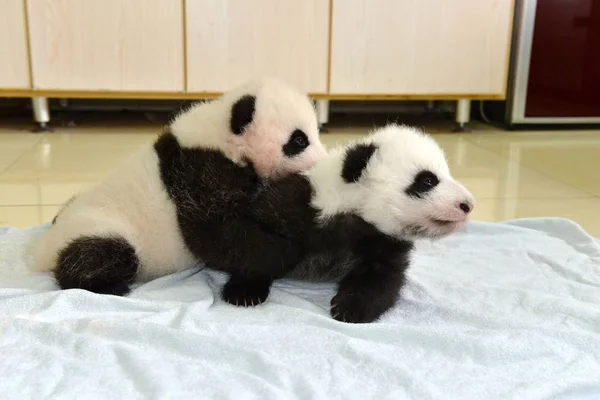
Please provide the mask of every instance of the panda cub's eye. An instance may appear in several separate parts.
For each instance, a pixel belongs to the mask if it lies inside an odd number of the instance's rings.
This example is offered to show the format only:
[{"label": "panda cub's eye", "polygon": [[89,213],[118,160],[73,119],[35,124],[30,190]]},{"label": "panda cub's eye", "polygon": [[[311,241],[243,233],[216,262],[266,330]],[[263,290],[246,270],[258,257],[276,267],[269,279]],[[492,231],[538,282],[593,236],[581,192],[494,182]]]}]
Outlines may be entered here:
[{"label": "panda cub's eye", "polygon": [[429,186],[431,186],[430,187],[435,185],[434,179],[431,177],[425,177],[423,181],[424,185]]},{"label": "panda cub's eye", "polygon": [[301,130],[297,129],[292,132],[287,143],[283,147],[284,154],[289,157],[295,156],[303,152],[309,145],[309,141],[307,135]]},{"label": "panda cub's eye", "polygon": [[405,191],[409,196],[419,198],[423,198],[425,195],[439,184],[439,180],[437,176],[432,172],[427,170],[423,170],[416,174],[414,178],[412,183]]},{"label": "panda cub's eye", "polygon": [[435,186],[439,183],[439,181],[436,175],[429,171],[422,171],[416,176],[414,184],[415,183],[422,188],[431,188]]},{"label": "panda cub's eye", "polygon": [[295,143],[299,146],[302,147],[306,147],[308,143],[307,142],[306,138],[303,136],[296,136],[294,139]]}]

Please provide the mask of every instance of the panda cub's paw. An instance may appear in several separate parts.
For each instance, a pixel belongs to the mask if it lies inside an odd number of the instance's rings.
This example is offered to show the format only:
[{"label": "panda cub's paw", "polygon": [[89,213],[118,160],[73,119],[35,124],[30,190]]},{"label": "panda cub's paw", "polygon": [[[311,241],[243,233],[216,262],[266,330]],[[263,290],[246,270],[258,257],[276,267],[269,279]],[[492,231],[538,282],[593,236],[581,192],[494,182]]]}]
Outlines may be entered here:
[{"label": "panda cub's paw", "polygon": [[332,317],[337,321],[349,323],[368,323],[376,321],[386,310],[381,308],[377,303],[377,299],[372,299],[357,291],[344,290],[338,292],[332,299],[330,312]]},{"label": "panda cub's paw", "polygon": [[370,318],[366,318],[366,314],[364,309],[365,305],[363,302],[350,293],[339,293],[332,298],[330,311],[332,318],[340,322],[355,323],[366,323],[371,322]]},{"label": "panda cub's paw", "polygon": [[264,279],[252,279],[236,276],[231,276],[229,280],[223,288],[222,295],[223,300],[235,306],[253,307],[265,302],[269,294],[272,280]]}]

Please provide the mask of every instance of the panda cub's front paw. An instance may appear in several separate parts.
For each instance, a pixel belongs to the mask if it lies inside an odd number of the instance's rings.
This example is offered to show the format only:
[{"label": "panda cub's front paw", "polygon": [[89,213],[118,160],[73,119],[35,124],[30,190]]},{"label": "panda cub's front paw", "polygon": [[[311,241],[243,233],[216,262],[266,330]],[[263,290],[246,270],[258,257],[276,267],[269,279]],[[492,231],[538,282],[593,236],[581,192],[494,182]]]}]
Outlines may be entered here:
[{"label": "panda cub's front paw", "polygon": [[222,296],[223,300],[235,306],[253,307],[265,302],[269,294],[272,281],[260,280],[251,280],[238,277],[232,277],[225,285],[223,289]]},{"label": "panda cub's front paw", "polygon": [[376,305],[376,302],[370,301],[371,299],[365,297],[360,293],[348,291],[344,291],[342,292],[338,292],[332,299],[330,312],[332,317],[337,321],[349,323],[368,323],[376,321],[385,311]]}]

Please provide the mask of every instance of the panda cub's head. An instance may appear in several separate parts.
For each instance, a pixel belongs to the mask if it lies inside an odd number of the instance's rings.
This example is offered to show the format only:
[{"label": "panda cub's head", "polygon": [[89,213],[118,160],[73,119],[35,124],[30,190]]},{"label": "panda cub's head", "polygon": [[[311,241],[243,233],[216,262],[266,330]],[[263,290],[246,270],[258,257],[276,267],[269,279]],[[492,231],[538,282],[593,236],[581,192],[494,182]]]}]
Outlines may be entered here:
[{"label": "panda cub's head", "polygon": [[178,115],[171,124],[171,130],[182,146],[217,149],[221,151],[230,159],[239,165],[252,164],[259,177],[265,179],[279,177],[309,169],[325,154],[325,150],[319,138],[318,124],[314,107],[307,95],[301,93],[284,82],[277,79],[270,78],[247,83],[223,95],[214,101],[198,104]]},{"label": "panda cub's head", "polygon": [[374,132],[364,139],[353,143],[344,148],[334,150],[326,160],[315,167],[309,175],[315,189],[314,205],[321,210],[321,217],[325,219],[341,212],[349,212],[357,214],[386,234],[403,239],[438,238],[448,235],[462,228],[474,206],[474,199],[471,193],[451,176],[443,151],[432,138],[413,128],[396,125],[389,125]]}]

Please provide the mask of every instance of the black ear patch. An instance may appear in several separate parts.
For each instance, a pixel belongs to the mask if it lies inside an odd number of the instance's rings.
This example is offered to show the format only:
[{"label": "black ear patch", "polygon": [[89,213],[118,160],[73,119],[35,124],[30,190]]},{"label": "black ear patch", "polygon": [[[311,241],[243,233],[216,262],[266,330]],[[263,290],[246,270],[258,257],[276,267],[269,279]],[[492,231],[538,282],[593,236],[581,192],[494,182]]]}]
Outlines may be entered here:
[{"label": "black ear patch", "polygon": [[433,172],[426,170],[422,170],[415,176],[411,185],[405,190],[406,194],[412,197],[417,198],[424,198],[427,193],[435,188],[439,183],[439,179]]},{"label": "black ear patch", "polygon": [[255,109],[256,96],[247,95],[240,98],[233,106],[231,110],[230,125],[231,130],[234,134],[238,135],[242,134],[245,128],[252,122],[254,115]]},{"label": "black ear patch", "polygon": [[356,182],[361,176],[370,159],[374,153],[377,147],[372,143],[370,144],[359,144],[347,150],[342,169],[342,177],[346,183]]}]

